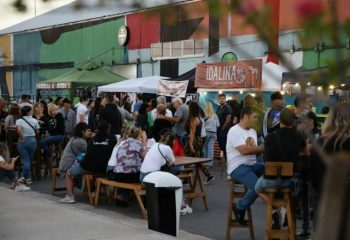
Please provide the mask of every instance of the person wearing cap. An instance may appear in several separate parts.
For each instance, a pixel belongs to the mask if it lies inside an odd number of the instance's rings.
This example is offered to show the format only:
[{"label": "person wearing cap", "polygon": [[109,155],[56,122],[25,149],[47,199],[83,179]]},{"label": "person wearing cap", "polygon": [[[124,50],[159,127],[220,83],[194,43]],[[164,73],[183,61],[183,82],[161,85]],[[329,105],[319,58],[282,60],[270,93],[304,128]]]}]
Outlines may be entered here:
[{"label": "person wearing cap", "polygon": [[272,93],[270,98],[272,104],[272,108],[265,113],[263,123],[263,133],[264,137],[280,128],[280,115],[282,111],[284,108],[284,96],[278,91]]},{"label": "person wearing cap", "polygon": [[59,113],[61,113],[64,119],[65,131],[64,130],[65,139],[69,139],[70,137],[74,135],[74,131],[76,123],[76,115],[74,111],[71,107],[72,106],[72,102],[68,98],[64,98],[62,102],[63,106],[60,110],[59,108]]}]

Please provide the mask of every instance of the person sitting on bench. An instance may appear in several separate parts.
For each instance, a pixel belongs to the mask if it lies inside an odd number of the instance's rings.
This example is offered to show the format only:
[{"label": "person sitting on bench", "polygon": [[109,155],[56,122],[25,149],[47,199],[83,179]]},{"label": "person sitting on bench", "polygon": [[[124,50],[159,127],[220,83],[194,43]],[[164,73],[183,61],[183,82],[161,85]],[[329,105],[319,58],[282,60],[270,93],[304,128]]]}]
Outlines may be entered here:
[{"label": "person sitting on bench", "polygon": [[64,198],[59,201],[62,203],[75,203],[74,196],[74,191],[73,178],[75,178],[85,174],[98,174],[105,173],[106,171],[107,164],[117,140],[115,136],[110,134],[110,125],[105,121],[100,121],[97,127],[97,133],[88,144],[87,152],[83,160],[78,164],[71,167],[68,171],[66,175],[65,179],[67,190],[67,194]]},{"label": "person sitting on bench", "polygon": [[[146,146],[147,144],[147,139],[146,132],[140,128],[136,127],[131,127],[128,132],[128,138],[124,140],[117,146],[115,160],[115,166],[111,169],[109,165],[108,175],[108,179],[113,180],[118,182],[131,183],[140,183],[140,170],[143,159],[147,152]],[[128,201],[131,191],[127,189],[119,189],[117,198],[116,203],[118,206],[125,207],[130,206]]]}]

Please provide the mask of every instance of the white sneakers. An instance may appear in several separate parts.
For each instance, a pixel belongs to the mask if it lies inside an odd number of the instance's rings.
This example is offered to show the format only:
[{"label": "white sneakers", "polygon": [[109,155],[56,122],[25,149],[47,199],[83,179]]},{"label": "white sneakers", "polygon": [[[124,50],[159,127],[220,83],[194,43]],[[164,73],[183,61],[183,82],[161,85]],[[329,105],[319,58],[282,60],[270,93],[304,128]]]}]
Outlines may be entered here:
[{"label": "white sneakers", "polygon": [[183,215],[192,214],[193,212],[192,208],[188,205],[186,204],[187,205],[180,210],[180,214]]},{"label": "white sneakers", "polygon": [[66,195],[64,198],[59,200],[60,203],[69,204],[73,204],[75,203],[74,196],[72,196]]},{"label": "white sneakers", "polygon": [[25,186],[27,185],[22,184],[18,184],[20,185],[16,186],[14,190],[20,192],[24,192],[32,190],[30,189],[32,188]]}]

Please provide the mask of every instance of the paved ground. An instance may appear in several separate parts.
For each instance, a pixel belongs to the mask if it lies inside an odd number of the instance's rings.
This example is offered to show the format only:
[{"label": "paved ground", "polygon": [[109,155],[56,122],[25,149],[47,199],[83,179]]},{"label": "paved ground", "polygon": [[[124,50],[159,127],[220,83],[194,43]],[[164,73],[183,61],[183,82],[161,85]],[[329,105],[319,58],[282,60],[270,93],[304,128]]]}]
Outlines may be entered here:
[{"label": "paved ground", "polygon": [[[19,240],[23,239],[30,240],[59,240],[63,239],[86,240],[96,239],[101,240],[124,239],[148,239],[152,240],[157,239],[175,239],[163,234],[148,230],[146,221],[130,217],[114,212],[114,218],[109,217],[95,211],[90,211],[82,209],[78,205],[62,205],[42,194],[34,192],[29,192],[21,193],[1,187],[0,188],[0,240]],[[182,239],[206,239],[206,238],[198,236],[182,231],[181,230],[179,238]]]},{"label": "paved ground", "polygon": [[[87,196],[83,195],[80,191],[76,191],[76,199],[79,203],[72,206],[63,206],[57,202],[60,198],[64,196],[64,192],[53,197],[50,193],[50,182],[47,178],[38,182],[35,182],[32,186],[33,191],[38,203],[34,212],[38,212],[45,219],[46,214],[54,219],[57,229],[50,227],[50,231],[57,231],[63,229],[62,224],[68,219],[70,219],[70,213],[73,209],[75,214],[81,213],[82,215],[71,222],[83,227],[90,226],[91,222],[84,222],[91,218],[107,222],[112,223],[111,231],[117,235],[119,225],[125,226],[123,233],[129,233],[134,231],[131,225],[135,226],[135,234],[140,234],[138,236],[153,237],[152,232],[147,230],[147,223],[142,216],[135,200],[130,208],[121,208],[101,200],[100,205],[96,208],[88,204]],[[192,215],[182,216],[180,222],[180,229],[190,233],[203,236],[214,239],[224,239],[225,237],[227,215],[228,199],[228,184],[221,175],[221,167],[215,167],[213,171],[217,179],[211,184],[206,186],[209,202],[209,210],[205,211],[203,203],[201,199],[196,199],[193,203],[193,208],[194,212]],[[255,235],[257,240],[263,239],[263,235],[265,226],[265,216],[266,206],[259,198],[254,204],[252,209]],[[246,229],[234,229],[231,234],[232,239],[249,239],[249,231]],[[49,211],[40,211],[41,198],[44,204],[48,204],[59,213],[59,217],[54,214],[50,215]],[[181,239],[196,239],[194,236],[182,232]],[[19,205],[22,208],[26,208],[27,199]],[[80,228],[73,227],[71,231],[81,232]],[[103,237],[105,227],[98,231]],[[16,196],[25,196],[29,193],[22,193]],[[0,213],[2,219],[2,211],[3,206],[1,204]],[[0,203],[4,200],[1,192]],[[35,195],[36,191],[44,194]],[[83,216],[89,216],[86,220]],[[160,239],[166,239],[164,235]],[[10,238],[18,240],[22,238]],[[83,223],[78,222],[82,219]],[[88,238],[92,240],[97,238]],[[45,225],[49,224],[44,221]],[[71,227],[69,223],[67,227]],[[22,226],[17,224],[15,226]],[[108,239],[107,237],[101,239]],[[151,239],[157,239],[156,237]]]}]

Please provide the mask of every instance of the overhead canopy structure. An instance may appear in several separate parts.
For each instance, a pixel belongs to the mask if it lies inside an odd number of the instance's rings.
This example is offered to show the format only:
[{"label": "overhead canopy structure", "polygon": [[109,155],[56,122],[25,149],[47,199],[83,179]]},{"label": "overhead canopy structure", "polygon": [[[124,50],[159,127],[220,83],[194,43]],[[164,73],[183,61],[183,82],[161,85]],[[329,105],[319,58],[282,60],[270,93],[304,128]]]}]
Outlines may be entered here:
[{"label": "overhead canopy structure", "polygon": [[[311,82],[312,84],[310,85],[323,85],[329,82],[329,73],[330,69],[327,67],[321,67],[323,68],[312,69],[308,69],[300,68],[296,69],[295,75],[296,74],[297,74],[299,78],[295,79],[292,74],[292,73],[287,72],[283,73],[282,80],[282,84],[285,83],[306,83]],[[350,82],[350,68],[345,65],[346,66],[343,66],[348,68],[346,76],[341,83],[345,84],[349,84]]]},{"label": "overhead canopy structure", "polygon": [[59,76],[55,78],[44,81],[37,83],[37,89],[65,89],[72,88],[73,84],[78,87],[79,86],[97,86],[112,83],[119,82],[125,80],[126,78],[118,74],[112,72],[100,66],[94,61],[89,61],[71,70],[66,73]]},{"label": "overhead canopy structure", "polygon": [[267,62],[269,63],[263,63],[262,68],[262,91],[278,91],[281,89],[282,79],[283,74],[288,71],[285,67],[271,62]]},{"label": "overhead canopy structure", "polygon": [[118,92],[137,93],[146,93],[157,94],[158,89],[159,81],[163,79],[168,79],[168,77],[156,76],[149,76],[151,77],[147,77],[131,79],[116,83],[114,83],[98,87],[98,93],[103,92]]}]

